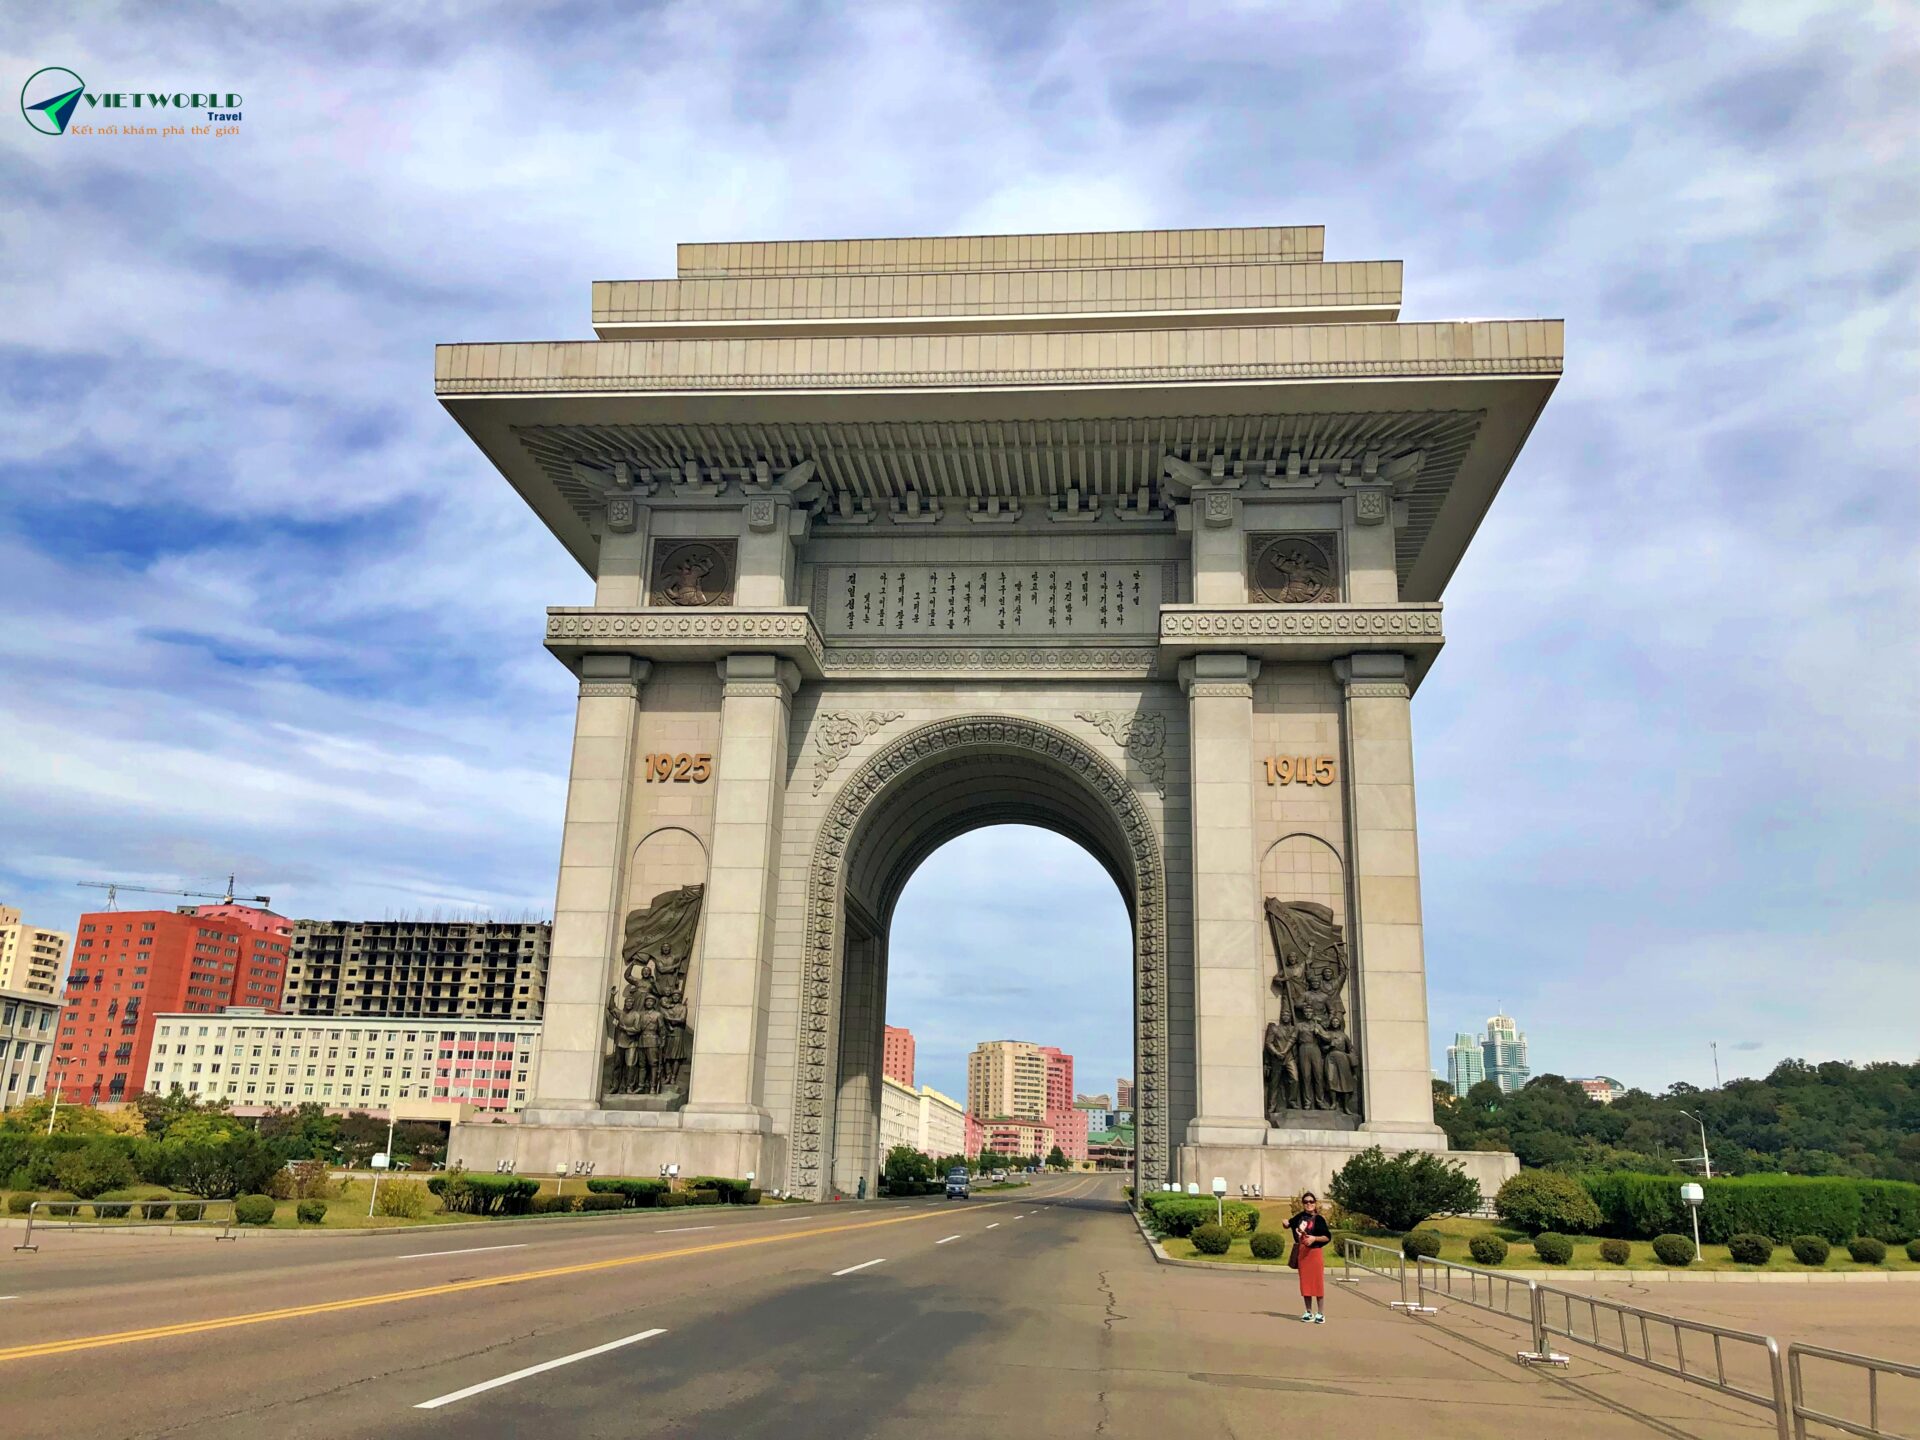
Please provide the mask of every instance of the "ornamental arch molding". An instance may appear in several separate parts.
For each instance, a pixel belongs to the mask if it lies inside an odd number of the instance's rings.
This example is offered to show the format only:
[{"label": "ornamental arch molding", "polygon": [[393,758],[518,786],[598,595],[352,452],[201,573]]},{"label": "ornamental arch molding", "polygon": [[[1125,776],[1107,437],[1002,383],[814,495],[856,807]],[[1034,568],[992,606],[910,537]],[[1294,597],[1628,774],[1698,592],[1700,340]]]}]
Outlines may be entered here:
[{"label": "ornamental arch molding", "polygon": [[1125,776],[1081,740],[1044,722],[1012,716],[962,715],[931,722],[898,737],[861,764],[837,792],[820,826],[808,874],[806,939],[803,950],[791,1152],[792,1188],[802,1195],[821,1197],[832,1176],[841,1001],[851,905],[876,917],[883,931],[906,879],[939,846],[969,830],[996,823],[1028,823],[1053,830],[1081,844],[1110,872],[1125,899],[1132,923],[1137,1135],[1136,1178],[1149,1183],[1171,1176],[1166,871],[1159,828]]}]

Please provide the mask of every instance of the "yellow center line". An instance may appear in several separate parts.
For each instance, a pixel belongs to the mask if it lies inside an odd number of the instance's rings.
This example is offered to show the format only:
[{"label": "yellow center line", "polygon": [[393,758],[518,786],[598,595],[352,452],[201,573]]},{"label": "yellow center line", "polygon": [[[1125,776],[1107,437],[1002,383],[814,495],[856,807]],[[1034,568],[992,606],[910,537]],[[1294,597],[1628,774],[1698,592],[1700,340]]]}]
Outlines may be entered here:
[{"label": "yellow center line", "polygon": [[[651,1252],[340,1300],[90,1336],[78,1337],[0,1349],[0,1363],[240,1327],[547,1279],[615,1269],[677,1258],[808,1239],[927,1220],[946,1213],[938,1210],[890,1218],[690,1246],[666,1251]],[[1011,1202],[991,1202],[978,1208],[991,1208]]]}]

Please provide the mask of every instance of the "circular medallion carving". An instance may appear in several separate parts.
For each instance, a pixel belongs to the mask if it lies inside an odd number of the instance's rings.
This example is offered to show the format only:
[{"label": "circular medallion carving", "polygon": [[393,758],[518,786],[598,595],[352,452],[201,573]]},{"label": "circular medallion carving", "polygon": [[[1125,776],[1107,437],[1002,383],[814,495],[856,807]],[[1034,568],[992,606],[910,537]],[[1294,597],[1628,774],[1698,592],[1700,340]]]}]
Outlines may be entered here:
[{"label": "circular medallion carving", "polygon": [[1319,538],[1300,535],[1276,536],[1258,547],[1252,568],[1252,583],[1258,599],[1267,603],[1284,604],[1336,603],[1339,599],[1337,570],[1330,543]]}]

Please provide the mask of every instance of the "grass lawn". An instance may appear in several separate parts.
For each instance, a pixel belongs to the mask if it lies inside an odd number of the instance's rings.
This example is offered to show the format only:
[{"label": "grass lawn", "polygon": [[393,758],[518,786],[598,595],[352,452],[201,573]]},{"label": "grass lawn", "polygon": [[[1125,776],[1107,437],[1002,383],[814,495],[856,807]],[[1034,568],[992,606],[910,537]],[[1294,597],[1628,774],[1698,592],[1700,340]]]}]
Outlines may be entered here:
[{"label": "grass lawn", "polygon": [[[1777,1246],[1767,1266],[1740,1266],[1731,1260],[1724,1245],[1707,1244],[1688,1270],[1749,1272],[1758,1271],[1805,1273],[1814,1267],[1826,1272],[1920,1270],[1920,1265],[1908,1258],[1903,1246],[1888,1245],[1887,1259],[1878,1266],[1853,1261],[1843,1246],[1834,1246],[1825,1267],[1800,1266],[1786,1246]],[[1421,1228],[1437,1230],[1443,1237],[1440,1259],[1475,1265],[1467,1246],[1474,1235],[1492,1233],[1507,1241],[1509,1248],[1505,1262],[1489,1269],[1552,1270],[1534,1252],[1528,1236],[1493,1220],[1452,1217],[1432,1221]],[[1650,1241],[1630,1241],[1631,1257],[1625,1266],[1614,1266],[1600,1259],[1598,1237],[1574,1237],[1574,1255],[1566,1268],[1577,1270],[1667,1270],[1653,1255]],[[1187,1239],[1166,1237],[1160,1242],[1172,1258],[1287,1267],[1284,1259],[1261,1261],[1251,1255],[1246,1237],[1235,1237],[1226,1256],[1201,1256]],[[1282,1230],[1290,1214],[1288,1207],[1274,1202],[1247,1202],[1258,1204],[1262,1214],[1261,1227]],[[1361,1237],[1398,1250],[1398,1235],[1382,1234]],[[1330,1252],[1327,1264],[1337,1268],[1339,1259]]]}]

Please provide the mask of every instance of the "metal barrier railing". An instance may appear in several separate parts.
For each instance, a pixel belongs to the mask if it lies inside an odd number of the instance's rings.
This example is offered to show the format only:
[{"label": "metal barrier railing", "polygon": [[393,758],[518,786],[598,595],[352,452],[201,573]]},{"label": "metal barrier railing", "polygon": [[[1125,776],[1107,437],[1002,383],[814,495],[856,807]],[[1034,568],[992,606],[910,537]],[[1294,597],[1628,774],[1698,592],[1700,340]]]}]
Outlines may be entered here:
[{"label": "metal barrier railing", "polygon": [[[33,1241],[36,1228],[120,1230],[143,1228],[172,1228],[183,1225],[210,1228],[216,1224],[222,1227],[215,1240],[236,1240],[233,1230],[235,1219],[233,1200],[143,1201],[76,1201],[35,1201],[30,1204],[22,1240],[12,1248],[16,1251],[38,1251],[39,1245]],[[194,1210],[193,1218],[180,1218],[178,1212],[185,1207]],[[81,1220],[80,1210],[91,1207],[93,1219]],[[172,1213],[173,1219],[166,1214],[153,1215],[154,1209]],[[223,1206],[224,1214],[209,1213]],[[64,1211],[66,1219],[55,1218]]]},{"label": "metal barrier railing", "polygon": [[1344,1273],[1338,1278],[1345,1283],[1359,1283],[1350,1271],[1356,1267],[1379,1278],[1395,1282],[1400,1289],[1400,1299],[1390,1303],[1390,1308],[1411,1313],[1433,1313],[1431,1309],[1422,1305],[1410,1292],[1405,1258],[1400,1250],[1349,1236],[1342,1239],[1340,1250]]},{"label": "metal barrier railing", "polygon": [[[1779,1440],[1789,1440],[1787,1394],[1781,1350],[1773,1337],[1651,1311],[1604,1298],[1536,1285],[1535,1300],[1539,1307],[1538,1334],[1556,1336],[1773,1411]],[[1758,1347],[1767,1368],[1768,1389],[1755,1389],[1728,1377],[1727,1342]],[[1711,1341],[1711,1371],[1687,1351],[1687,1337],[1702,1337],[1696,1347]],[[1671,1359],[1655,1344],[1658,1337],[1670,1342]],[[1575,1317],[1585,1318],[1584,1328]]]},{"label": "metal barrier railing", "polygon": [[[1902,1440],[1896,1432],[1883,1428],[1881,1413],[1880,1377],[1886,1374],[1920,1381],[1920,1367],[1888,1360],[1798,1343],[1789,1346],[1787,1361],[1791,1385],[1790,1408],[1793,1440],[1806,1440],[1808,1420],[1834,1427],[1856,1436],[1867,1437],[1871,1440]],[[1867,1371],[1868,1418],[1864,1423],[1814,1409],[1806,1403],[1802,1358],[1812,1358]]]},{"label": "metal barrier railing", "polygon": [[1538,1283],[1529,1279],[1434,1257],[1418,1257],[1415,1261],[1416,1295],[1426,1313],[1437,1313],[1424,1305],[1429,1295],[1454,1303],[1464,1304],[1528,1324],[1532,1335],[1532,1349],[1516,1352],[1516,1358],[1526,1364],[1568,1365],[1569,1357],[1552,1350],[1546,1336]]}]

